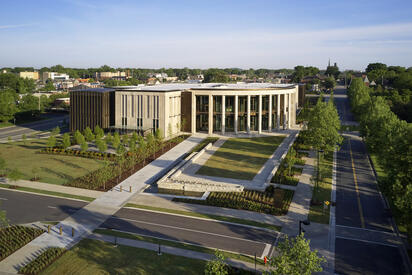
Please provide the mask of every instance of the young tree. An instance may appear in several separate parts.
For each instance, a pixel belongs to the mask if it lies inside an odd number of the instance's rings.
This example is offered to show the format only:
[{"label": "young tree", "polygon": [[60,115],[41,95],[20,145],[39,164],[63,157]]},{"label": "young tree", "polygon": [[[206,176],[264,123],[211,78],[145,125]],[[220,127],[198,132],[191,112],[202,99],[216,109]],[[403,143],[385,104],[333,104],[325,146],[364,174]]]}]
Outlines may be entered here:
[{"label": "young tree", "polygon": [[97,139],[96,141],[96,145],[100,152],[104,153],[107,149],[107,145],[105,141],[106,140],[101,139]]},{"label": "young tree", "polygon": [[75,143],[80,145],[84,139],[84,137],[78,129],[74,134],[74,137]]},{"label": "young tree", "polygon": [[51,132],[51,134],[55,136],[56,135],[60,134],[60,130],[59,126],[56,126]]},{"label": "young tree", "polygon": [[116,152],[117,154],[123,156],[126,151],[126,150],[123,144],[121,144],[117,147]]},{"label": "young tree", "polygon": [[168,125],[168,137],[171,138],[173,134],[172,126],[170,122]]},{"label": "young tree", "polygon": [[129,150],[131,152],[136,152],[136,142],[132,137],[129,142],[129,146],[128,144]]},{"label": "young tree", "polygon": [[81,150],[81,152],[84,152],[88,150],[88,143],[85,141],[83,141],[80,146]]},{"label": "young tree", "polygon": [[93,133],[89,127],[86,127],[84,131],[84,136],[86,140],[86,141],[91,142],[95,139],[95,137]]},{"label": "young tree", "polygon": [[64,149],[66,149],[71,146],[71,144],[70,135],[68,133],[64,133],[66,134],[63,134],[62,145]]},{"label": "young tree", "polygon": [[101,129],[99,125],[96,125],[95,129],[94,130],[94,134],[95,132],[96,139],[100,139],[104,137],[104,132],[102,128]]},{"label": "young tree", "polygon": [[225,258],[223,254],[223,253],[218,250],[216,250],[214,255],[214,259],[208,261],[205,267],[204,274],[207,275],[225,275],[229,274],[228,271],[228,267],[226,263],[224,262]]},{"label": "young tree", "polygon": [[156,142],[154,137],[152,133],[150,133],[146,136],[146,140],[147,148],[150,153],[148,154],[153,155],[155,154],[156,146]]},{"label": "young tree", "polygon": [[120,138],[118,134],[116,132],[113,138],[112,145],[116,150],[117,150],[120,144]]},{"label": "young tree", "polygon": [[14,115],[17,111],[15,95],[16,95],[14,91],[7,89],[0,92],[0,121],[6,122],[14,118]]},{"label": "young tree", "polygon": [[157,152],[157,148],[162,147],[162,145],[164,141],[163,133],[162,133],[161,129],[158,128],[155,132],[155,136],[156,150]]},{"label": "young tree", "polygon": [[51,135],[48,139],[47,143],[47,147],[52,148],[53,146],[54,148],[56,144],[56,140],[55,136]]},{"label": "young tree", "polygon": [[38,179],[39,168],[37,167],[33,167],[32,170],[33,178],[36,182],[39,178]]},{"label": "young tree", "polygon": [[21,179],[22,178],[22,174],[18,169],[14,169],[12,170],[8,173],[8,177],[11,182],[15,182]]},{"label": "young tree", "polygon": [[113,139],[113,138],[111,134],[112,133],[108,133],[105,138],[105,140],[108,145],[111,144],[111,143]]},{"label": "young tree", "polygon": [[22,137],[23,144],[26,145],[27,141],[27,137],[26,134],[23,134]]},{"label": "young tree", "polygon": [[323,270],[321,264],[326,261],[324,258],[317,255],[317,250],[312,251],[310,248],[310,241],[304,238],[303,233],[295,238],[291,239],[286,236],[284,241],[280,242],[276,248],[278,255],[270,259],[269,262],[271,268],[269,274],[276,275],[290,274],[291,275],[309,275],[315,272],[320,272]]},{"label": "young tree", "polygon": [[129,136],[127,134],[123,134],[125,135],[122,135],[122,143],[123,145],[127,145],[129,140]]}]

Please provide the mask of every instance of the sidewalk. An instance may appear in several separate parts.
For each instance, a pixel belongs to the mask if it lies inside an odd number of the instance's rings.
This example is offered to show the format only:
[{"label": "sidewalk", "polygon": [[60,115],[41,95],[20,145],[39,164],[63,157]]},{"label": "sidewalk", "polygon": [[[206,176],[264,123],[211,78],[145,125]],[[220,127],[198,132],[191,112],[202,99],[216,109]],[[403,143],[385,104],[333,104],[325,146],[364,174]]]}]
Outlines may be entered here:
[{"label": "sidewalk", "polygon": [[[118,245],[130,246],[132,247],[141,248],[153,251],[159,251],[159,246],[158,244],[135,240],[94,233],[94,234],[88,236],[89,240],[90,239],[98,240],[111,243],[115,243],[115,239]],[[162,245],[160,248],[162,253],[170,254],[184,257],[208,261],[214,258],[214,255],[200,252]],[[251,263],[233,259],[228,259],[225,260],[231,266],[235,267],[254,271],[255,266]],[[266,270],[266,267],[258,264],[257,266],[257,270],[262,271]]]},{"label": "sidewalk", "polygon": [[[131,198],[159,178],[173,166],[187,152],[199,143],[203,139],[195,134],[184,141],[122,182],[110,191],[106,192],[95,200],[52,228],[50,235],[45,233],[0,262],[0,270],[11,273],[17,273],[20,268],[32,260],[38,252],[49,247],[59,247],[70,248],[83,238],[92,233],[94,229],[98,228],[103,222],[115,213]],[[131,185],[132,192],[120,192],[120,186],[127,190]],[[59,234],[60,226],[63,230],[63,235]],[[73,228],[76,236],[72,237],[72,230]]]}]

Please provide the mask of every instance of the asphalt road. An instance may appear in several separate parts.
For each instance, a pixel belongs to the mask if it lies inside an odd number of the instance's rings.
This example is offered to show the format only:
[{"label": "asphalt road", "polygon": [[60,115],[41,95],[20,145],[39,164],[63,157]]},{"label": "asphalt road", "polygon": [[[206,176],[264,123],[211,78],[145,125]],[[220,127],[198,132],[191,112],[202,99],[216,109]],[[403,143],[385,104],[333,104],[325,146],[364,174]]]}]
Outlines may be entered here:
[{"label": "asphalt road", "polygon": [[[369,163],[365,145],[358,136],[347,136],[337,155],[336,212],[335,272],[339,274],[406,274],[406,268],[403,262],[400,249],[389,218],[385,209],[383,200],[378,190],[377,183]],[[344,95],[345,89],[339,89],[334,93],[340,96],[335,96],[335,101],[342,124],[352,124],[354,120],[348,100]]]},{"label": "asphalt road", "polygon": [[69,116],[66,114],[55,114],[52,118],[34,122],[22,125],[18,125],[4,128],[0,128],[0,139],[7,139],[10,135],[13,139],[20,138],[23,134],[28,135],[39,131],[43,131],[51,129],[57,126],[61,126],[64,119],[68,120]]},{"label": "asphalt road", "polygon": [[[102,227],[115,229],[134,233],[149,236],[182,242],[240,253],[253,256],[255,252],[258,257],[262,255],[264,251],[269,252],[268,250],[278,235],[264,230],[254,229],[242,226],[227,224],[215,221],[211,221],[160,213],[151,212],[140,210],[127,208],[123,208],[112,217],[105,222]],[[7,216],[11,223],[28,223],[38,221],[59,221],[74,213],[78,209],[87,204],[79,201],[44,196],[24,193],[0,189],[0,201],[2,202],[1,209],[6,210]]]}]

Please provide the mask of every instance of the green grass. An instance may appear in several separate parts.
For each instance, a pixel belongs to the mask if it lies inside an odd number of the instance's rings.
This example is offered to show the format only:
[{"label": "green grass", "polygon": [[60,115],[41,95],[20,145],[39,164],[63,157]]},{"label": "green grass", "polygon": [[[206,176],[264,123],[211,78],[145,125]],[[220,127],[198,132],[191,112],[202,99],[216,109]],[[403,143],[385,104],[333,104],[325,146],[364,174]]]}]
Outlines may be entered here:
[{"label": "green grass", "polygon": [[0,122],[0,128],[9,127],[9,126],[13,126],[14,124],[10,122]]},{"label": "green grass", "polygon": [[85,275],[92,274],[174,274],[178,275],[183,274],[203,274],[205,262],[200,260],[187,258],[168,254],[157,255],[157,252],[143,249],[119,245],[115,248],[112,244],[100,241],[84,239],[72,249],[68,251],[40,274],[60,274],[58,275],[71,274]]},{"label": "green grass", "polygon": [[182,215],[186,216],[204,218],[215,220],[235,223],[240,224],[247,225],[264,228],[276,231],[280,231],[281,227],[275,225],[257,222],[249,220],[242,219],[230,217],[221,216],[217,215],[205,214],[198,213],[186,211],[170,209],[150,206],[140,205],[128,203],[124,207],[131,207],[156,211],[162,212]]},{"label": "green grass", "polygon": [[50,195],[60,197],[68,198],[77,199],[90,202],[94,200],[94,198],[87,197],[85,196],[75,195],[57,192],[32,188],[26,187],[15,186],[13,185],[0,183],[0,188],[4,188],[16,190],[23,191],[40,194]]},{"label": "green grass", "polygon": [[194,152],[198,152],[200,151],[210,143],[215,143],[215,142],[220,139],[216,137],[210,137],[203,139],[200,143],[193,148],[189,153],[190,154]]},{"label": "green grass", "polygon": [[[183,249],[190,250],[203,253],[211,254],[215,254],[215,249],[208,248],[179,242],[170,240],[165,240],[152,237],[142,236],[130,233],[108,230],[110,229],[97,229],[93,232],[97,233],[125,238],[153,243],[159,244],[161,245],[175,247]],[[222,251],[223,255],[227,258],[229,258],[247,262],[254,263],[254,258],[249,256],[230,252]],[[263,260],[257,258],[257,263],[264,264]]]},{"label": "green grass", "polygon": [[46,147],[47,139],[35,139],[31,140],[27,140],[25,145],[22,141],[6,144],[0,144],[0,156],[5,159],[7,168],[12,169],[18,169],[22,174],[22,179],[29,180],[34,177],[33,169],[35,168],[39,170],[37,175],[40,179],[37,181],[61,185],[81,176],[85,175],[96,169],[103,167],[104,163],[103,161],[72,156],[42,154],[38,153],[41,149]]},{"label": "green grass", "polygon": [[198,171],[197,174],[211,176],[248,180],[252,180],[265,163],[284,139],[285,137],[271,136],[269,137],[243,138],[232,138],[226,141],[207,161]]},{"label": "green grass", "polygon": [[333,152],[328,152],[324,157],[322,163],[326,170],[326,175],[324,179],[319,184],[318,192],[316,195],[318,201],[323,203],[320,205],[311,205],[310,208],[308,219],[312,222],[320,223],[325,224],[329,224],[329,210],[330,206],[326,209],[324,209],[323,201],[329,201],[330,203],[331,197],[332,176],[333,164]]}]

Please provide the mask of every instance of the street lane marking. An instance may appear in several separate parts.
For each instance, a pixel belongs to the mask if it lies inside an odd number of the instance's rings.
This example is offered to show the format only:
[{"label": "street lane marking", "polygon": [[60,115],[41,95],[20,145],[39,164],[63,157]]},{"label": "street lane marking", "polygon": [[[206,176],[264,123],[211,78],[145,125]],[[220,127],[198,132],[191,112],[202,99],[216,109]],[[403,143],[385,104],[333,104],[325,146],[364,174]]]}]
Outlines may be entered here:
[{"label": "street lane marking", "polygon": [[363,215],[363,211],[361,203],[360,198],[359,190],[357,180],[356,171],[354,163],[353,156],[351,148],[351,140],[350,138],[348,139],[349,143],[350,155],[351,159],[353,175],[354,175],[355,188],[357,195],[357,199],[359,212],[361,223],[362,228],[365,228],[365,223]]},{"label": "street lane marking", "polygon": [[48,208],[55,209],[57,209],[57,207],[53,206],[48,206]]},{"label": "street lane marking", "polygon": [[349,226],[341,225],[336,225],[336,227],[342,227],[350,229],[360,230],[365,231],[369,231],[379,233],[381,233],[393,235],[395,234],[393,232],[383,231],[371,229],[365,228],[361,228]]},{"label": "street lane marking", "polygon": [[5,198],[0,198],[0,200],[8,201],[7,200],[9,199]]},{"label": "street lane marking", "polygon": [[356,241],[369,243],[374,244],[380,245],[393,247],[398,248],[398,245],[394,245],[385,243],[378,242],[366,240],[355,238],[351,238],[340,236],[336,236],[336,238],[348,240],[351,240]]},{"label": "street lane marking", "polygon": [[268,244],[263,242],[250,240],[237,237],[229,236],[215,233],[207,232],[191,229],[183,228],[174,226],[166,225],[159,224],[155,223],[140,221],[131,219],[123,218],[111,217],[114,219],[132,221],[130,222],[140,223],[157,226],[186,231],[203,234],[215,236],[237,240],[255,243],[262,244]]},{"label": "street lane marking", "polygon": [[265,257],[266,256],[270,256],[267,254],[269,254],[271,247],[271,245],[267,244],[266,243],[265,248],[262,254],[261,258]]}]

